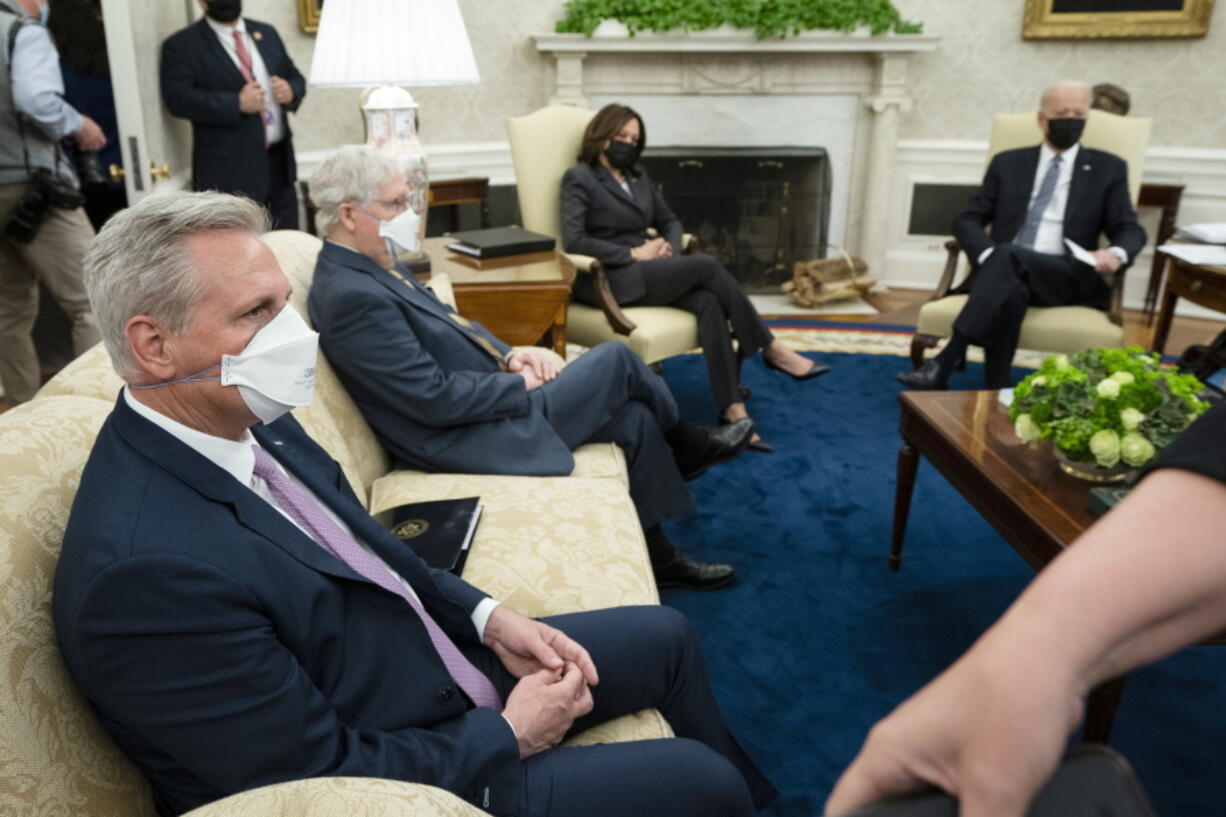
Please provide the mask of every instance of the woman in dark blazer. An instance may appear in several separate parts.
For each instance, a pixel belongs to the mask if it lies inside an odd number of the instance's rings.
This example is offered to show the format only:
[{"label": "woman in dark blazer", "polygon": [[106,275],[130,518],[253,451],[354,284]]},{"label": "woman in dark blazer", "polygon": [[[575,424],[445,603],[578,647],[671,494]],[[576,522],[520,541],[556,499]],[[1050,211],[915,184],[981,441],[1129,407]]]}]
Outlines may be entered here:
[{"label": "woman in dark blazer", "polygon": [[[697,317],[698,334],[706,359],[713,395],[723,422],[747,417],[740,377],[740,362],[762,350],[765,364],[798,380],[810,379],[829,371],[773,337],[738,284],[717,259],[702,253],[682,255],[682,225],[636,162],[646,145],[646,132],[640,116],[629,107],[611,103],[600,110],[586,128],[577,164],[563,176],[561,198],[563,244],[566,251],[596,257],[605,268],[614,297],[623,306],[672,306],[692,313]],[[572,291],[576,300],[598,307],[599,303],[589,277],[579,276]],[[772,451],[770,445],[756,435],[751,447],[761,451]],[[740,345],[736,352],[731,344],[734,336]]]}]

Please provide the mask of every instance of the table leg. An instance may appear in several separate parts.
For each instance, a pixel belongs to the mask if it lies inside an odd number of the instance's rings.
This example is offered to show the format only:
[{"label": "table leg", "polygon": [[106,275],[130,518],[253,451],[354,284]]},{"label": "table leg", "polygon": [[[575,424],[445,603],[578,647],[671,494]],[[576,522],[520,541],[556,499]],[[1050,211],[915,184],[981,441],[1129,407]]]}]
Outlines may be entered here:
[{"label": "table leg", "polygon": [[1151,349],[1160,353],[1164,352],[1170,329],[1177,300],[1179,296],[1172,292],[1168,273],[1168,279],[1162,305],[1158,315],[1158,319],[1151,344]]},{"label": "table leg", "polygon": [[565,360],[566,356],[567,335],[566,330],[566,303],[560,306],[559,311],[552,326],[547,331],[543,339],[544,343]]},{"label": "table leg", "polygon": [[893,571],[901,570],[901,555],[919,457],[917,452],[909,443],[904,441],[898,456],[896,493],[891,550],[889,561],[889,569]]},{"label": "table leg", "polygon": [[1151,268],[1143,308],[1146,319],[1147,325],[1153,325],[1165,267],[1164,259],[1160,253],[1155,252],[1154,262]]},{"label": "table leg", "polygon": [[1126,678],[1126,676],[1105,682],[1092,690],[1087,699],[1084,738],[1087,742],[1100,743],[1107,743],[1109,738],[1115,714],[1120,702]]}]

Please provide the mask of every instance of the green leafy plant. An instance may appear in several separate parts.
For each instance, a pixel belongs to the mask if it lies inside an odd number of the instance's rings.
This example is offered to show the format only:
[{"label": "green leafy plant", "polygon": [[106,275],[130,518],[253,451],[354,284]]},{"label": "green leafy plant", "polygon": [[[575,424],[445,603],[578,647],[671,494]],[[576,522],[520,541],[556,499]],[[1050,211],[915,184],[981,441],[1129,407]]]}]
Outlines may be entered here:
[{"label": "green leafy plant", "polygon": [[603,20],[613,19],[625,24],[631,36],[640,31],[649,30],[660,32],[673,30],[700,31],[718,27],[726,23],[738,28],[755,30],[758,38],[783,37],[814,29],[850,31],[866,25],[874,36],[887,32],[913,34],[922,32],[922,24],[905,20],[890,0],[567,0],[563,18],[556,23],[555,30],[560,33],[581,33],[590,37]]},{"label": "green leafy plant", "polygon": [[1016,386],[1009,414],[1018,438],[1030,443],[1049,440],[1071,460],[1093,462],[1108,469],[1122,462],[1135,468],[1145,464],[1209,407],[1198,396],[1205,386],[1196,378],[1161,366],[1159,355],[1135,346],[1124,349],[1094,349],[1072,355],[1048,356],[1039,369]]}]

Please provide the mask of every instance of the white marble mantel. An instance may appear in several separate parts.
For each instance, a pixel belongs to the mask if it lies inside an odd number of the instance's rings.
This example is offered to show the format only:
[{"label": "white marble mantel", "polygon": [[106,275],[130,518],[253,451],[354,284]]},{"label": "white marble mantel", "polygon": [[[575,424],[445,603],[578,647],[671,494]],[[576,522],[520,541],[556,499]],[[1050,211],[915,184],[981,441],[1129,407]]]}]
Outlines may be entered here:
[{"label": "white marble mantel", "polygon": [[[577,34],[542,34],[532,36],[537,51],[553,56],[557,65],[550,103],[590,106],[615,99],[637,100],[640,105],[660,97],[706,98],[704,104],[767,111],[774,131],[779,132],[778,119],[795,120],[797,129],[840,122],[848,132],[829,137],[847,143],[842,155],[832,150],[835,175],[832,208],[831,239],[862,254],[872,269],[879,269],[884,256],[891,170],[898,139],[898,118],[912,108],[907,86],[907,68],[910,55],[935,50],[941,38],[927,35],[879,35],[816,31],[785,38],[759,40],[752,31],[724,28],[700,32],[666,33],[642,32],[630,37],[622,25],[605,21],[592,38]],[[840,112],[839,105],[850,104],[850,113]],[[778,97],[773,104],[762,103],[769,97]],[[658,124],[649,120],[649,132]]]}]

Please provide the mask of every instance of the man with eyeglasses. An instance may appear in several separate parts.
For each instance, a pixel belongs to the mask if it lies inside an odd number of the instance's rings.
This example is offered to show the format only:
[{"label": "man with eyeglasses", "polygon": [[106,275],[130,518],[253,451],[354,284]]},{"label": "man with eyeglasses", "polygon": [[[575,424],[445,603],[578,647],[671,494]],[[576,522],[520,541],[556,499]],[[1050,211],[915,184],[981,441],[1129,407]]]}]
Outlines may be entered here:
[{"label": "man with eyeglasses", "polygon": [[679,423],[677,407],[666,385],[623,344],[609,343],[592,348],[561,371],[544,350],[513,350],[479,324],[471,323],[416,282],[411,272],[394,262],[392,241],[406,208],[407,186],[394,161],[368,148],[352,147],[339,150],[311,176],[311,195],[318,207],[317,228],[328,239],[319,256],[309,297],[309,313],[327,357],[383,446],[404,466],[425,471],[550,476],[570,475],[574,467],[573,449],[588,442],[614,442],[622,447],[627,456],[631,494],[645,534],[658,585],[713,591],[736,581],[731,565],[701,562],[676,549],[665,536],[660,523],[694,508],[685,481],[742,453],[753,433],[753,422],[746,419],[714,430]]}]

